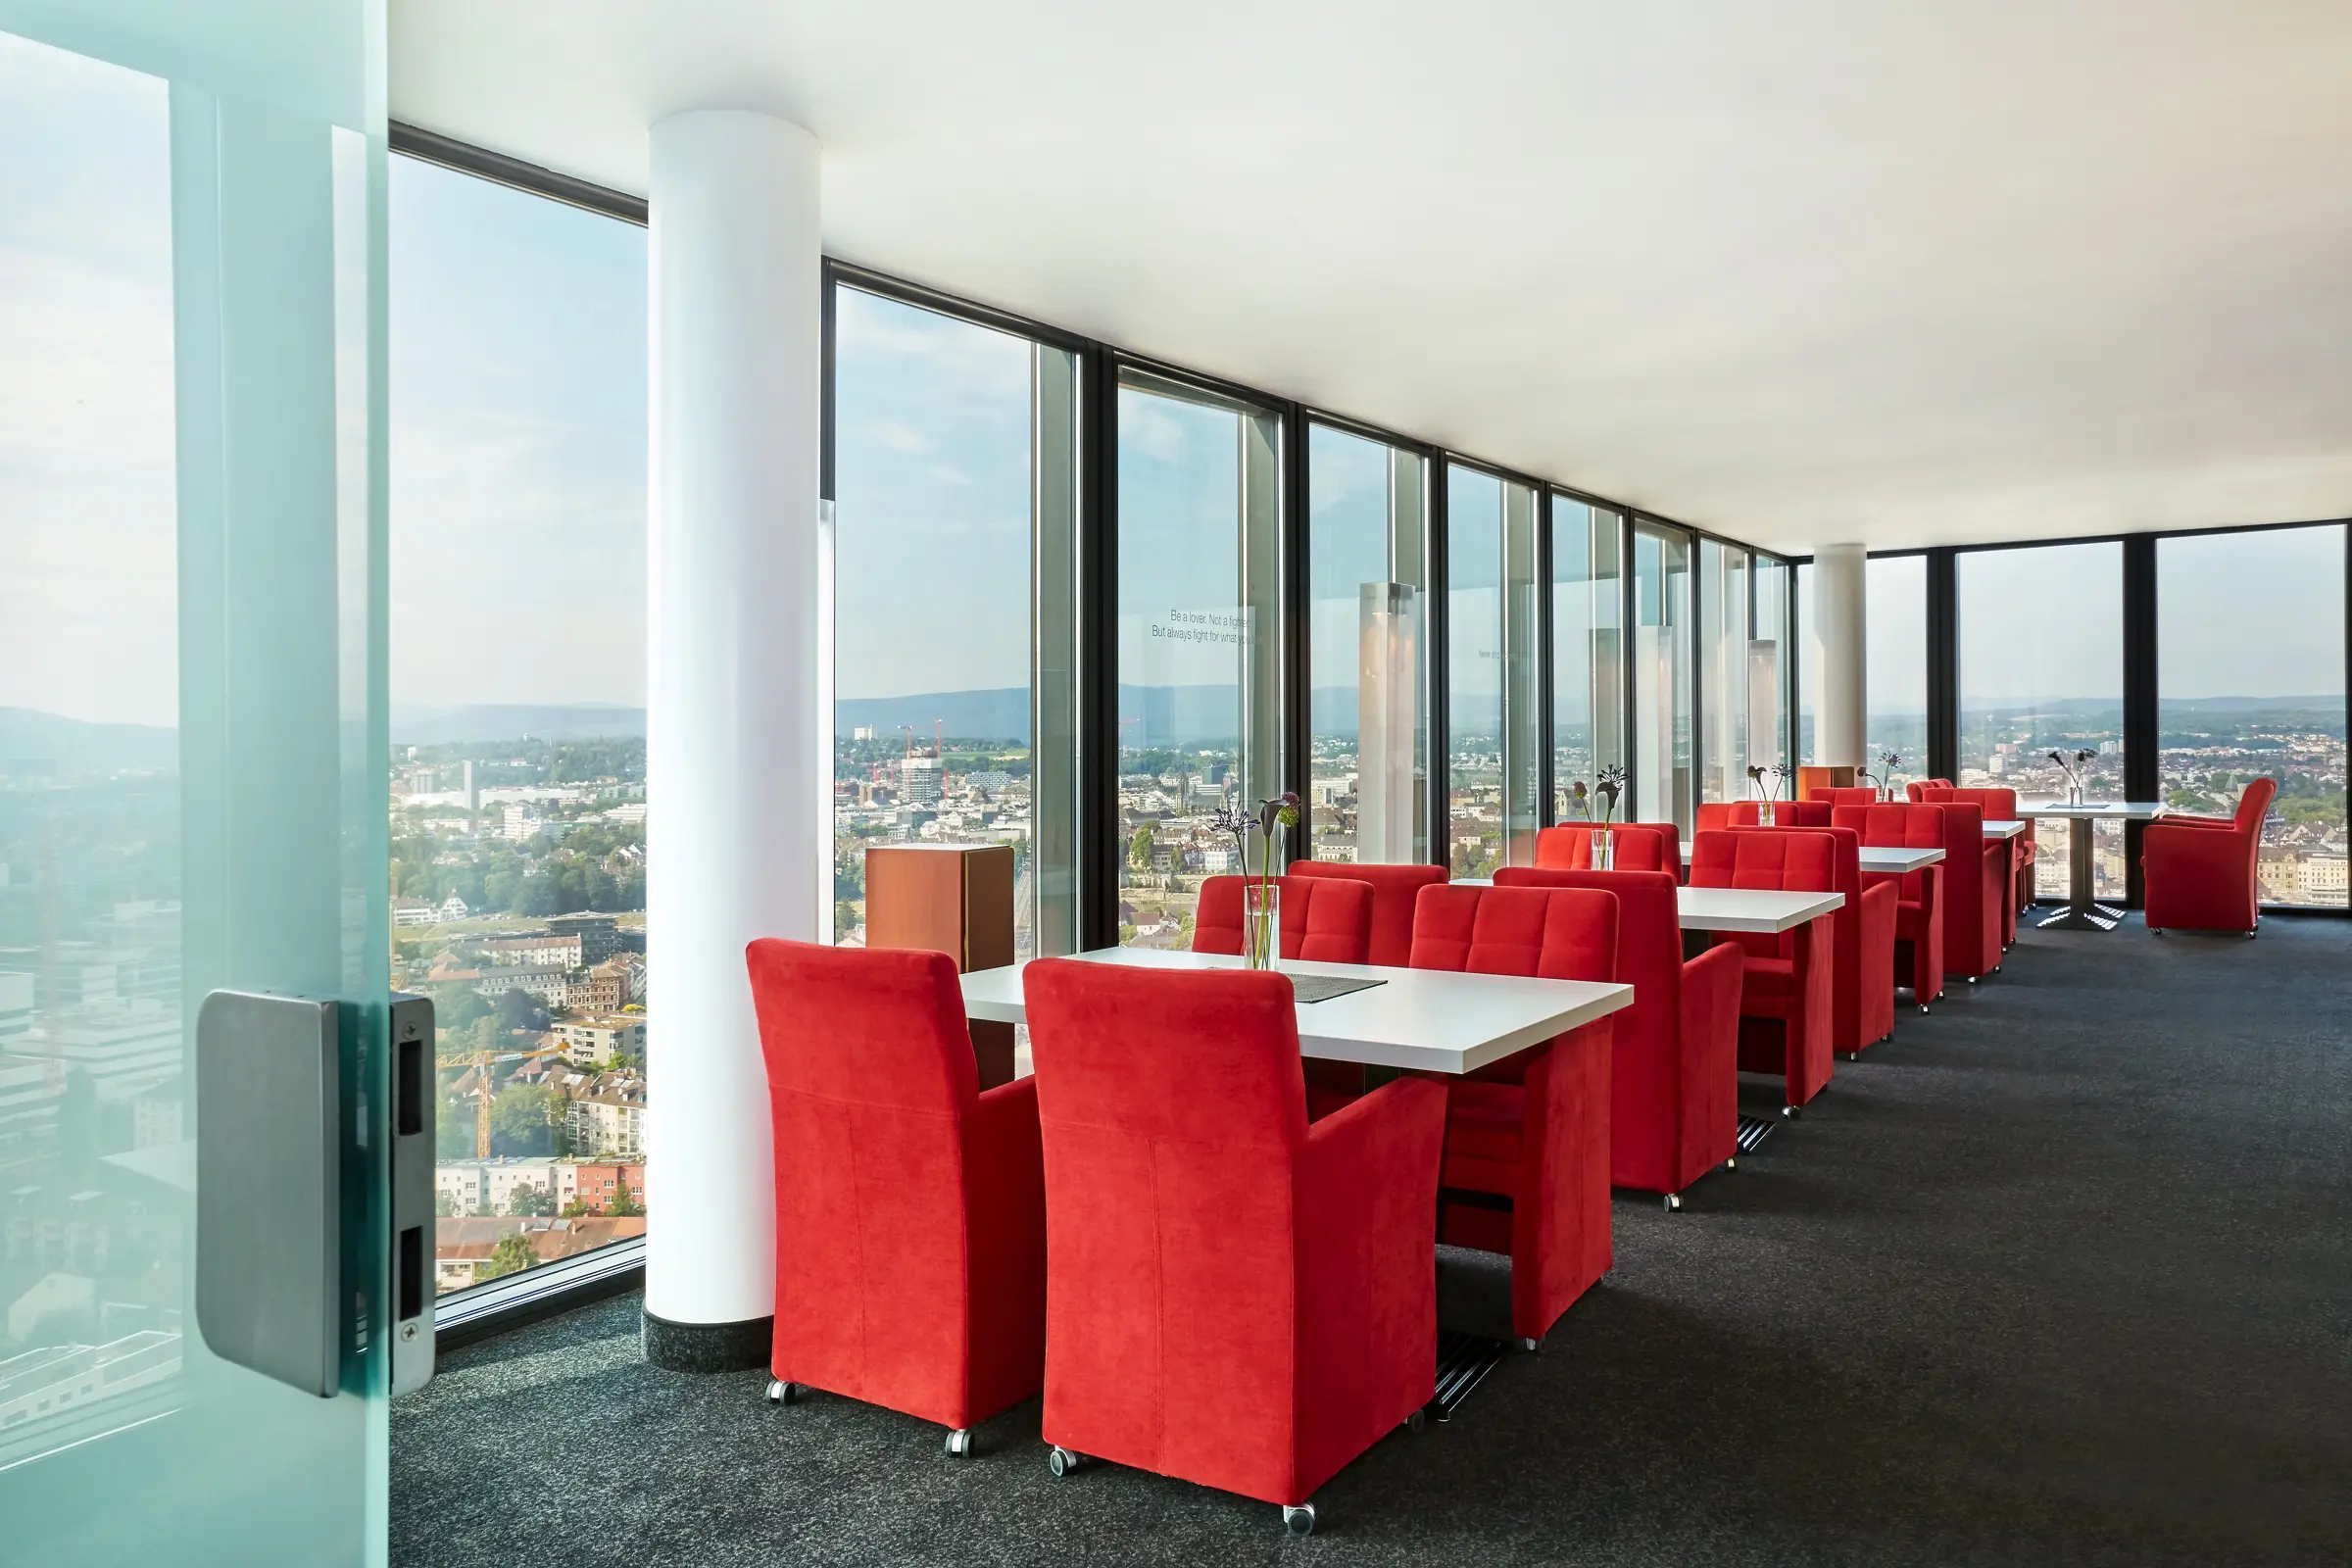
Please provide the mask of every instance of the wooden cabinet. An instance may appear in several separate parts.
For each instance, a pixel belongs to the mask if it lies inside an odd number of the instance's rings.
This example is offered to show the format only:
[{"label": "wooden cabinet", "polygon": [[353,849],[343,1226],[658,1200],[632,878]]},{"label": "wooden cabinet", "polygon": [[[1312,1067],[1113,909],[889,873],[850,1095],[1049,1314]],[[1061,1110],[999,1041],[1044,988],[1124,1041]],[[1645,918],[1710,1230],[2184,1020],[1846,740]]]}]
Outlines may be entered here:
[{"label": "wooden cabinet", "polygon": [[[922,949],[948,954],[964,972],[1012,964],[1015,958],[1013,895],[1014,858],[1011,846],[946,846],[891,845],[867,847],[865,859],[866,944],[871,949]],[[1013,1075],[1014,1025],[976,1020],[970,1024],[982,1090],[1010,1081]]]}]

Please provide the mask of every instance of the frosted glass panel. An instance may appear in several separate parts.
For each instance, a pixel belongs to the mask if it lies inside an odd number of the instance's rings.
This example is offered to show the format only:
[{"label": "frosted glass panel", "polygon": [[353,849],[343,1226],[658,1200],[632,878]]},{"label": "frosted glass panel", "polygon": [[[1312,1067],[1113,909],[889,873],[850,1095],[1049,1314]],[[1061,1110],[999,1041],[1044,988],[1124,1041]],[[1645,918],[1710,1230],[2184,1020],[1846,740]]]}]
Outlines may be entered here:
[{"label": "frosted glass panel", "polygon": [[383,1303],[384,1184],[376,1159],[352,1155],[343,1191],[349,1253],[334,1292],[353,1302],[339,1396],[319,1399],[215,1357],[196,1324],[194,1022],[201,998],[219,987],[302,993],[346,1003],[339,1123],[382,1138],[387,906],[382,677],[381,13],[361,4],[86,3],[70,8],[0,3],[0,1188],[12,1243],[0,1264],[0,1555],[13,1562],[351,1564],[383,1560],[385,1413],[381,1337],[368,1338],[366,1306]]}]

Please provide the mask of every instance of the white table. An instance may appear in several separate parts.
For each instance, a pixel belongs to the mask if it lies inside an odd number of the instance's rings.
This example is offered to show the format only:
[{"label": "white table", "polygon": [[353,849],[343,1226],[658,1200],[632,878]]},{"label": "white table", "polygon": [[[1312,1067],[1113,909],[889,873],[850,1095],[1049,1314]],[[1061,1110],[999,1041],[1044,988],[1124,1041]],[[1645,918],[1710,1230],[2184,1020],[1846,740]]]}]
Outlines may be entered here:
[{"label": "white table", "polygon": [[2075,805],[2059,802],[2020,803],[2020,812],[2029,817],[2066,819],[2086,826],[2069,829],[2069,906],[2039,921],[2042,928],[2109,931],[2119,924],[2126,912],[2121,908],[2096,903],[2094,895],[2094,834],[2086,825],[2100,820],[2148,821],[2162,815],[2166,808],[2160,803],[2138,803],[2116,801],[2092,801]]},{"label": "white table", "polygon": [[1986,840],[2013,840],[2026,830],[2028,823],[2023,820],[1996,819],[1984,821],[1983,834]]},{"label": "white table", "polygon": [[[1683,887],[1678,888],[1678,923],[1682,929],[1778,935],[1842,906],[1843,894],[1749,889]],[[1493,886],[1491,878],[1454,878],[1450,886]],[[1942,851],[1928,852],[1941,859]]]},{"label": "white table", "polygon": [[1860,868],[1864,873],[1902,874],[1913,872],[1943,861],[1947,853],[1941,848],[1918,847],[1865,846],[1859,850]]},{"label": "white table", "polygon": [[[1306,1056],[1390,1068],[1414,1068],[1451,1074],[1468,1072],[1631,1005],[1636,993],[1627,985],[1293,960],[1277,966],[1285,973],[1374,978],[1385,983],[1329,1000],[1296,1004],[1301,1052]],[[1016,1023],[1027,1022],[1021,975],[1025,963],[966,973],[960,978],[967,1013],[972,1018]],[[1244,968],[1242,956],[1115,947],[1077,955],[1084,961],[1167,970],[1198,971]]]},{"label": "white table", "polygon": [[1749,934],[1776,934],[1787,932],[1841,907],[1844,901],[1841,893],[1684,886],[1678,890],[1678,912],[1681,929]]}]

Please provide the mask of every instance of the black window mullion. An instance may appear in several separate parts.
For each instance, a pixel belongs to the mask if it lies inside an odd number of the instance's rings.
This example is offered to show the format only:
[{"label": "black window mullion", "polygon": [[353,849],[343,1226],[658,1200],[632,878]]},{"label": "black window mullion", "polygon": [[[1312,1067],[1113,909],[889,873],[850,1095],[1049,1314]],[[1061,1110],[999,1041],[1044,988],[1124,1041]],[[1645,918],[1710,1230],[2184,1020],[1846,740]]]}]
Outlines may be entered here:
[{"label": "black window mullion", "polygon": [[[2123,594],[2124,775],[2126,800],[2146,802],[2160,797],[2160,746],[2157,638],[2159,633],[2156,540],[2151,534],[2126,536],[2122,551]],[[2144,906],[2144,886],[2140,856],[2143,823],[2126,821],[2126,906]]]}]

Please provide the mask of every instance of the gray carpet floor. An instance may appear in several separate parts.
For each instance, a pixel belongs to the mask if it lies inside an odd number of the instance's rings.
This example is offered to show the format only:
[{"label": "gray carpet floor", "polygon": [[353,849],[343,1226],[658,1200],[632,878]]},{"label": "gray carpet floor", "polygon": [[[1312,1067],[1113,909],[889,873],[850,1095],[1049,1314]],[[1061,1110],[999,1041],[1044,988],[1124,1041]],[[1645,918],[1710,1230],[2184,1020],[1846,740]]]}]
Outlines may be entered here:
[{"label": "gray carpet floor", "polygon": [[[1555,1328],[1544,1354],[1511,1354],[1451,1423],[1389,1437],[1322,1490],[1315,1537],[1286,1539],[1274,1507],[1113,1466],[1050,1479],[1033,1402],[984,1427],[974,1460],[945,1458],[939,1429],[834,1397],[770,1408],[760,1372],[701,1379],[649,1368],[637,1354],[638,1298],[621,1297],[451,1354],[437,1382],[394,1408],[392,1557],[403,1568],[887,1563],[2257,1564],[2352,1561],[2352,922],[2271,918],[2258,941],[2148,934],[2135,920],[2112,935],[2025,933],[2002,972],[1899,1028],[1736,1171],[1706,1178],[1679,1216],[1621,1194],[1613,1273]],[[1499,1278],[1470,1254],[1447,1255],[1445,1312],[1457,1323],[1500,1309]],[[1779,1098],[1759,1079],[1742,1090],[1758,1111]]]}]

